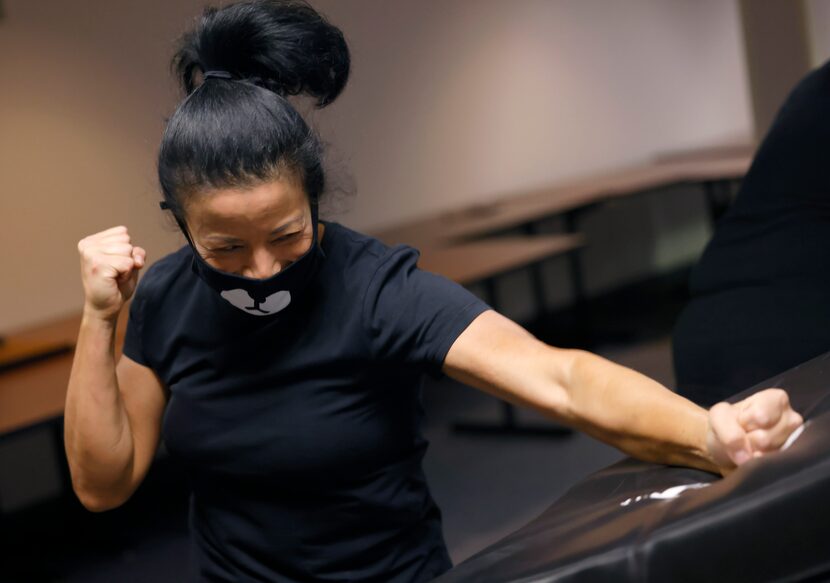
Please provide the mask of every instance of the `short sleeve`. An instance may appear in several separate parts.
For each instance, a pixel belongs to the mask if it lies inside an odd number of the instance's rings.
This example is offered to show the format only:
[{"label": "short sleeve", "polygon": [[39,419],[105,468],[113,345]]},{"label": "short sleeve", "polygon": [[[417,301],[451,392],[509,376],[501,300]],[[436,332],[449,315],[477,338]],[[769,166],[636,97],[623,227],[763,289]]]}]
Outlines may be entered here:
[{"label": "short sleeve", "polygon": [[478,315],[490,307],[463,287],[441,276],[417,268],[418,251],[408,246],[398,246],[391,249],[384,255],[367,288],[363,305],[364,324],[368,331],[373,356],[378,359],[422,365],[432,374],[439,374],[447,353],[456,339]]},{"label": "short sleeve", "polygon": [[142,337],[144,310],[144,299],[139,293],[140,287],[131,303],[130,302],[128,319],[123,348],[123,354],[137,363],[148,367],[150,366],[143,349]]}]

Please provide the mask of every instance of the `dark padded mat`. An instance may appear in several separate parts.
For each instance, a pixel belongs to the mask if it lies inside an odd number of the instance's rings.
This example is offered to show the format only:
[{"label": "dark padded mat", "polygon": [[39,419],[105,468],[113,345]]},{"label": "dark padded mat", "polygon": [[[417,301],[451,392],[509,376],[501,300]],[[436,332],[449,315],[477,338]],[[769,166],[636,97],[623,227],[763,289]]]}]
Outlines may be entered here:
[{"label": "dark padded mat", "polygon": [[[628,459],[596,473],[574,487],[532,522],[453,568],[437,582],[531,582],[720,581],[830,581],[830,466],[830,352],[735,396],[735,401],[761,388],[777,386],[788,390],[794,407],[806,420],[804,431],[787,450],[753,460],[723,479],[702,471],[651,464]],[[678,487],[696,485],[679,493]]]}]

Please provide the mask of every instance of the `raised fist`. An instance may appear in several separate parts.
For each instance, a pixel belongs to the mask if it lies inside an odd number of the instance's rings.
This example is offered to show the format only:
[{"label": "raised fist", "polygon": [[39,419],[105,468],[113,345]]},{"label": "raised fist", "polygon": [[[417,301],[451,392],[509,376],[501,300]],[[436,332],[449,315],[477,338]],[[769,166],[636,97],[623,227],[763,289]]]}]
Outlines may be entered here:
[{"label": "raised fist", "polygon": [[132,245],[126,226],[118,226],[86,237],[77,243],[80,256],[82,281],[85,293],[85,311],[94,311],[97,315],[107,318],[115,318],[135,290],[139,270],[145,265],[146,251],[142,248]]}]

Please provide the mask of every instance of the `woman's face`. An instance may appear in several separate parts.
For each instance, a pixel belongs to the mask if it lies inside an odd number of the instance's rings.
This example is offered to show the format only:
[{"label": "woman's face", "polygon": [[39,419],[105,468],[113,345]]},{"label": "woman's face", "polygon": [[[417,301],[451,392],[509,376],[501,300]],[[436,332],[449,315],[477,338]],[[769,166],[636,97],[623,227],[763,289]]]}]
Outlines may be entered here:
[{"label": "woman's face", "polygon": [[250,188],[213,190],[203,195],[196,194],[190,198],[185,208],[187,224],[197,250],[210,265],[222,271],[257,279],[267,278],[286,268],[309,250],[313,238],[311,212],[306,195],[299,180],[275,179]]}]

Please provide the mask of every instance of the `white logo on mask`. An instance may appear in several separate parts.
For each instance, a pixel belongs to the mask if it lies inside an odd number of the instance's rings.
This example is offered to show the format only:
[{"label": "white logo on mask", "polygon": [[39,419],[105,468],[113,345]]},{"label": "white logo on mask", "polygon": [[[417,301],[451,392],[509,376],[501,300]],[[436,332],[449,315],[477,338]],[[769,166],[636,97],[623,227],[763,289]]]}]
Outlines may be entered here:
[{"label": "white logo on mask", "polygon": [[272,315],[284,309],[290,304],[291,300],[290,292],[286,290],[277,292],[268,296],[264,302],[258,304],[248,293],[246,290],[239,289],[222,291],[220,295],[231,304],[243,311],[250,314],[259,316]]}]

